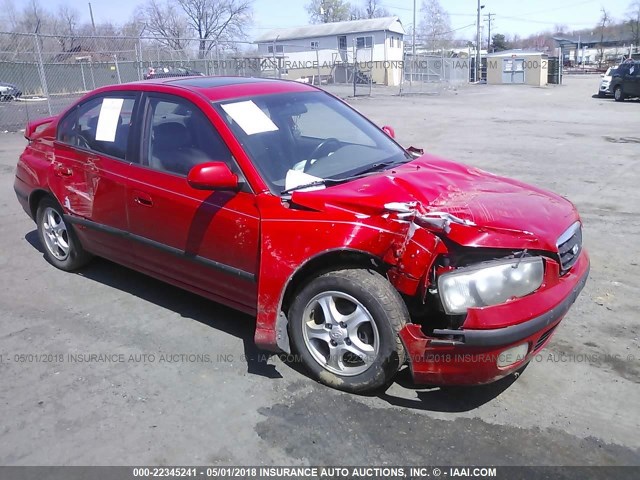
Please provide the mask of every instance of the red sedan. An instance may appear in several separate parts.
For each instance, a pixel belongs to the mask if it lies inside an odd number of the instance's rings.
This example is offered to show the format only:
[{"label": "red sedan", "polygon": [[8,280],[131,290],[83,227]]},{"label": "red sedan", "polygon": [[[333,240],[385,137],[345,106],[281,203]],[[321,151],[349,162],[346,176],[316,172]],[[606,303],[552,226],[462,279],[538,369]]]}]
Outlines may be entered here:
[{"label": "red sedan", "polygon": [[381,129],[336,98],[312,86],[294,82],[250,78],[194,77],[156,80],[105,87],[89,93],[62,114],[28,124],[25,135],[30,142],[18,162],[14,189],[25,211],[35,220],[48,262],[68,272],[82,267],[96,254],[257,317],[255,344],[273,351],[297,352],[314,379],[350,392],[368,392],[388,385],[402,364],[409,363],[415,382],[433,384],[476,384],[492,382],[521,368],[545,345],[586,282],[589,268],[588,254],[582,249],[581,221],[573,205],[558,195],[480,170],[402,148],[393,140],[391,128]]}]

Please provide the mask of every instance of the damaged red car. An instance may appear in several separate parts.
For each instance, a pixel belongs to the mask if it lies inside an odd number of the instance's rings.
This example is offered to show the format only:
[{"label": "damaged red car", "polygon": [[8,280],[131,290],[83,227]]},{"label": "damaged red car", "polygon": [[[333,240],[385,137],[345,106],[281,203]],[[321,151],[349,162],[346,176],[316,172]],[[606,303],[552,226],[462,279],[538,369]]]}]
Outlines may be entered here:
[{"label": "damaged red car", "polygon": [[314,379],[349,392],[368,392],[387,386],[401,367],[407,363],[416,383],[436,385],[482,384],[494,381],[522,368],[547,342],[587,281],[590,260],[582,246],[582,223],[574,206],[564,198],[535,187],[399,146],[389,128],[381,129],[340,100],[312,86],[279,80],[219,77],[185,77],[109,86],[93,91],[58,116],[33,122],[26,129],[28,144],[18,162],[14,188],[25,211],[35,220],[47,261],[68,272],[82,267],[96,254],[257,317],[254,342],[263,349],[297,353]]}]

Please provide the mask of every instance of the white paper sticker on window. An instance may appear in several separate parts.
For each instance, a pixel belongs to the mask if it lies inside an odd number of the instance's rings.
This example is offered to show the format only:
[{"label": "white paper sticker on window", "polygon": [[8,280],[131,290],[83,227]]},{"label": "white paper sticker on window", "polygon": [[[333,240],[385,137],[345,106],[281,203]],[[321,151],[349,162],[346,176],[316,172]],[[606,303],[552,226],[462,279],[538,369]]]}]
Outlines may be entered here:
[{"label": "white paper sticker on window", "polygon": [[222,105],[222,107],[241,128],[248,135],[278,130],[278,128],[266,114],[252,101],[245,101]]},{"label": "white paper sticker on window", "polygon": [[[315,176],[297,170],[289,169],[286,175],[285,184],[285,189],[291,189],[314,182],[318,182],[322,180],[322,178]],[[326,187],[323,185],[318,185],[314,186],[300,189],[301,192],[306,191],[310,191],[323,189]]]},{"label": "white paper sticker on window", "polygon": [[120,114],[123,105],[124,99],[120,98],[105,98],[102,103],[97,126],[95,138],[98,141],[114,142],[117,129],[120,123]]}]

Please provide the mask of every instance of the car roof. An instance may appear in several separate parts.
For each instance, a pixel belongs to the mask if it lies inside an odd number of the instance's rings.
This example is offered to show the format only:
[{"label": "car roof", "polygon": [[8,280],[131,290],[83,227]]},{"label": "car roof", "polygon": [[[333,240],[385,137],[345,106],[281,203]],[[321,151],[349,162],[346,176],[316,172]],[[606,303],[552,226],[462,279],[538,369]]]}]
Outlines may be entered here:
[{"label": "car roof", "polygon": [[200,93],[213,101],[273,93],[280,93],[310,91],[317,91],[317,88],[300,82],[267,78],[224,76],[182,76],[180,77],[168,77],[156,78],[109,87],[108,90],[126,90],[132,88],[137,90],[141,86],[158,86],[160,90],[165,86],[177,87]]}]

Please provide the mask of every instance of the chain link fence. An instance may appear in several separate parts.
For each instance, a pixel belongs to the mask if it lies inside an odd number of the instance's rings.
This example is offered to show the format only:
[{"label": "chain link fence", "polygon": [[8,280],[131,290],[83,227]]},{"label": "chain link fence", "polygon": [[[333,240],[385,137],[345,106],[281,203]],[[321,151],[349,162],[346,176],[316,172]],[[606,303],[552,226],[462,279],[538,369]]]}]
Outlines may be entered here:
[{"label": "chain link fence", "polygon": [[201,42],[197,39],[174,39],[170,42],[163,39],[143,37],[76,37],[0,32],[0,131],[13,131],[23,128],[28,121],[36,118],[60,113],[84,93],[102,86],[141,80],[153,77],[198,74],[209,75],[260,76],[282,76],[274,70],[267,59],[255,53],[246,53],[257,48],[248,42],[217,44],[213,42]]},{"label": "chain link fence", "polygon": [[450,57],[427,55],[419,55],[405,54],[403,65],[403,76],[400,88],[400,95],[415,94],[438,94],[445,88],[470,82],[471,72],[471,63],[468,58]]},{"label": "chain link fence", "polygon": [[[400,85],[400,94],[429,93],[446,85],[467,82],[469,78],[469,62],[465,59],[418,55],[414,61],[410,54],[395,61],[374,61],[373,44],[338,45],[334,48],[315,48],[298,44],[235,42],[218,43],[196,39],[113,36],[63,36],[0,32],[0,131],[15,131],[23,128],[29,120],[59,113],[85,93],[101,86],[137,81],[155,77],[197,74],[284,78],[320,86],[342,96],[370,96],[374,87],[379,92],[389,93],[384,85]],[[398,86],[391,88],[396,94]]]}]

